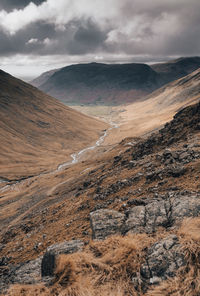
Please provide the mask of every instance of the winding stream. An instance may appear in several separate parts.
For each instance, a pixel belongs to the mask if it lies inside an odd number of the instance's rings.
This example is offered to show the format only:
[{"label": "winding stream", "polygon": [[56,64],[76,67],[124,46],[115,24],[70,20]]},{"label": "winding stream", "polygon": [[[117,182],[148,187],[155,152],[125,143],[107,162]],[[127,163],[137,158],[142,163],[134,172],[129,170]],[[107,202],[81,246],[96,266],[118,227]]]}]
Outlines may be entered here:
[{"label": "winding stream", "polygon": [[[58,165],[57,169],[52,171],[42,173],[38,175],[32,176],[22,180],[19,180],[11,184],[8,184],[1,188],[0,191],[0,192],[4,192],[11,189],[12,190],[18,188],[18,185],[23,184],[31,180],[36,177],[38,177],[49,174],[54,174],[59,171],[61,171],[65,168],[71,165],[78,163],[81,157],[89,151],[93,150],[97,147],[101,145],[104,141],[106,137],[110,131],[116,128],[118,128],[118,126],[115,122],[114,124],[111,120],[110,125],[112,126],[106,130],[105,131],[103,135],[101,136],[100,137],[93,146],[90,146],[79,151],[79,152],[71,154],[71,156],[72,160]],[[0,183],[4,183],[5,181],[2,179],[0,179]]]},{"label": "winding stream", "polygon": [[106,137],[108,134],[108,132],[115,128],[118,128],[118,125],[112,122],[110,122],[111,127],[109,129],[105,130],[104,134],[96,141],[95,145],[85,148],[80,151],[76,153],[71,154],[71,156],[72,160],[59,165],[57,169],[57,171],[59,171],[68,166],[72,164],[74,164],[78,162],[83,155],[89,151],[93,150],[97,147],[101,145],[104,141]]}]

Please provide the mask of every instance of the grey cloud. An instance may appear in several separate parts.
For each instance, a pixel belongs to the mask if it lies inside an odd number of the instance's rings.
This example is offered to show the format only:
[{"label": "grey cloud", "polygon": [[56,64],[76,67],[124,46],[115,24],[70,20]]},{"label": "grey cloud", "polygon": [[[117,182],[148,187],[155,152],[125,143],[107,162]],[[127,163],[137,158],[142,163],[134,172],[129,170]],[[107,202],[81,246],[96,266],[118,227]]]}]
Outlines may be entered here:
[{"label": "grey cloud", "polygon": [[[200,19],[199,15],[200,7],[200,1],[196,0],[186,1],[188,0],[176,1],[163,1],[157,0],[151,1],[151,5],[148,5],[148,0],[126,0],[121,9],[123,17],[129,22],[133,21],[136,17],[140,16],[141,23],[138,32],[137,30],[132,32],[127,35],[125,33],[119,34],[117,40],[107,42],[105,47],[106,51],[110,52],[138,55],[162,56],[177,55],[200,55],[200,40],[199,35]],[[171,16],[175,21],[175,23],[165,23],[165,18],[169,20]],[[116,31],[121,29],[116,26]],[[159,29],[158,32],[155,30]]]},{"label": "grey cloud", "polygon": [[13,10],[14,9],[22,9],[27,6],[31,2],[37,5],[39,5],[46,1],[47,0],[1,0],[0,3],[0,10],[4,9],[5,10],[9,12]]},{"label": "grey cloud", "polygon": [[82,24],[77,23],[77,29],[73,37],[73,39],[71,43],[69,43],[69,47],[68,49],[70,54],[80,54],[92,52],[102,47],[104,43],[107,38],[107,34],[109,30],[110,29],[102,30],[94,21],[90,20],[85,21],[87,22],[80,23]]},{"label": "grey cloud", "polygon": [[89,19],[82,19],[78,20],[72,21],[65,25],[65,28],[59,29],[53,24],[49,24],[42,22],[38,22],[34,23],[19,31],[13,35],[9,35],[0,30],[0,37],[3,46],[0,46],[0,55],[8,55],[16,53],[33,54],[39,54],[43,55],[48,54],[62,54],[79,55],[94,51],[102,47],[107,37],[108,29],[102,30],[93,20]]},{"label": "grey cloud", "polygon": [[[0,49],[0,55],[5,56],[3,55],[21,54],[23,53],[26,54],[37,52],[42,49],[42,46],[40,41],[42,41],[46,38],[53,38],[56,36],[56,32],[55,25],[53,24],[49,24],[41,22],[36,22],[38,23],[34,23],[19,31],[16,34],[12,35],[7,34],[3,31],[0,31],[0,38],[1,42]],[[38,39],[39,42],[36,44],[28,44],[28,41],[32,39]]]},{"label": "grey cloud", "polygon": [[[112,53],[116,56],[118,55],[125,60],[130,60],[131,55],[135,60],[148,61],[148,56],[152,60],[158,60],[169,56],[200,55],[200,40],[199,35],[200,19],[199,15],[200,7],[200,0],[153,0],[114,0],[121,6],[117,16],[110,19],[105,15],[104,21],[97,17],[95,11],[95,20],[92,15],[88,18],[80,12],[80,17],[73,17],[60,27],[51,20],[32,23],[12,35],[7,34],[0,31],[0,56],[13,55],[17,53],[28,55],[67,55],[69,56],[78,55],[82,61],[89,54],[95,54],[103,56],[105,62]],[[9,10],[15,8],[21,8],[32,2],[28,0],[1,0],[0,8]],[[38,5],[46,1],[38,0],[31,1]],[[109,38],[114,31],[115,39]],[[111,2],[104,0],[97,1],[105,1],[105,5]],[[108,6],[108,10],[113,8]],[[172,22],[166,22],[172,19]]]},{"label": "grey cloud", "polygon": [[178,1],[170,0],[128,0],[124,1],[121,7],[121,11],[122,15],[128,18],[130,18],[136,15],[142,15],[147,16],[154,19],[160,16],[161,14],[166,13],[178,15],[181,14],[181,16],[184,12],[188,12],[192,10],[197,10],[198,7],[200,7],[200,2],[197,0],[176,0]]}]

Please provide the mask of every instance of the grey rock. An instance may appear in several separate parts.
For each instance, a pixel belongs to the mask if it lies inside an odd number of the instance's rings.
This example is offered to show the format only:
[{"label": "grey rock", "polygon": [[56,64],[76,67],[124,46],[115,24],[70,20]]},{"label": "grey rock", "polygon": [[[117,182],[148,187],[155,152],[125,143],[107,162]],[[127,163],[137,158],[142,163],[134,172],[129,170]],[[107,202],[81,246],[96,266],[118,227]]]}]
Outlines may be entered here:
[{"label": "grey rock", "polygon": [[112,210],[105,209],[101,209],[90,213],[90,220],[92,231],[92,235],[93,239],[104,239],[108,236],[114,234],[123,232],[122,231],[122,227],[124,222],[125,216],[125,215],[119,212]]},{"label": "grey rock", "polygon": [[187,152],[182,152],[179,156],[179,160],[182,160],[187,158],[191,155]]},{"label": "grey rock", "polygon": [[168,228],[173,226],[180,222],[184,217],[197,217],[200,213],[200,197],[196,196],[182,196],[180,197],[172,197],[174,198],[169,197],[168,199],[159,201],[154,201],[150,203],[145,206],[138,206],[134,207],[129,211],[127,220],[126,220],[124,229],[125,233],[129,232],[134,233],[142,233],[140,232],[152,233],[156,231],[159,226]]},{"label": "grey rock", "polygon": [[167,175],[175,177],[179,177],[185,174],[186,170],[186,168],[184,166],[178,165],[173,166],[173,165],[169,167],[168,168],[166,171]]},{"label": "grey rock", "polygon": [[[199,158],[199,151],[194,148],[197,147],[193,144],[189,144],[191,145],[184,145],[184,147],[186,147],[181,150],[176,150],[166,149],[163,153],[160,159],[163,164],[168,165],[174,163],[178,164],[184,163],[182,164],[188,163],[192,161],[196,158]],[[190,149],[193,148],[195,149]]]},{"label": "grey rock", "polygon": [[41,273],[42,277],[50,276],[50,277],[54,275],[54,273],[56,265],[57,256],[61,254],[69,254],[77,252],[82,250],[84,246],[84,242],[80,240],[73,240],[71,241],[67,241],[60,243],[55,244],[48,247],[46,252],[43,257],[41,263]]},{"label": "grey rock", "polygon": [[181,250],[181,246],[176,235],[171,235],[166,238],[156,243],[148,249],[147,254],[145,260],[146,261],[141,267],[140,273],[142,281],[148,284],[158,284],[161,280],[165,280],[169,277],[175,276],[177,269],[185,264],[184,256]]},{"label": "grey rock", "polygon": [[16,265],[8,264],[7,264],[9,260],[5,259],[2,262],[3,265],[0,268],[0,291],[2,292],[6,290],[12,284],[18,284],[16,283],[23,284],[35,284],[40,282],[41,278],[41,265],[42,257],[40,257],[35,260],[31,260],[31,261]]},{"label": "grey rock", "polygon": [[20,268],[16,269],[15,273],[14,280],[15,283],[32,284],[39,282],[39,281],[41,278],[41,267],[42,257],[40,257],[36,259],[26,263],[21,266]]},{"label": "grey rock", "polygon": [[79,240],[73,240],[71,241],[65,241],[61,243],[54,244],[50,246],[47,248],[47,252],[51,252],[51,253],[56,255],[63,254],[68,254],[80,251],[83,249],[84,243],[83,241]]}]

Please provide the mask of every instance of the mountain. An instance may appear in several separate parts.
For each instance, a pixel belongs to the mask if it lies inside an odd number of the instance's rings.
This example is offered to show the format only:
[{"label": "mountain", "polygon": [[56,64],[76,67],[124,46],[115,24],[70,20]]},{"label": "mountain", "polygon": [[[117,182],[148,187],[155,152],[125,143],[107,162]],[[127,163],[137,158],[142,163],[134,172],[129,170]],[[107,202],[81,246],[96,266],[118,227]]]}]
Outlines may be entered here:
[{"label": "mountain", "polygon": [[191,57],[189,58],[182,58],[165,63],[156,64],[151,66],[144,64],[102,64],[98,63],[82,64],[73,65],[62,68],[52,72],[47,72],[32,82],[33,85],[37,86],[42,90],[61,100],[63,102],[70,105],[91,104],[104,105],[118,105],[126,103],[129,103],[140,100],[144,97],[165,84],[182,77],[192,72],[200,67],[200,57]]},{"label": "mountain", "polygon": [[[140,136],[159,128],[168,121],[172,119],[175,113],[184,107],[196,102],[200,101],[200,67],[199,69],[184,77],[170,83],[153,92],[146,97],[144,101],[132,103],[122,107],[118,107],[119,111],[124,111],[120,113],[120,115],[122,124],[120,126],[112,137],[112,142],[117,142],[121,140],[125,137],[132,136]],[[110,140],[108,136],[107,141],[109,142]]]},{"label": "mountain", "polygon": [[139,98],[155,89],[157,84],[157,73],[147,65],[143,64],[109,64],[91,63],[89,64],[79,64],[65,67],[56,72],[43,84],[39,86],[40,89],[58,98],[62,101],[68,104],[85,104],[89,103],[94,104],[117,104],[129,101],[131,101],[132,97]]},{"label": "mountain", "polygon": [[177,59],[164,63],[160,63],[152,65],[151,66],[160,76],[160,80],[162,85],[178,79],[189,74],[194,71],[200,67],[200,57],[184,57]]},{"label": "mountain", "polygon": [[33,86],[38,87],[46,82],[53,74],[59,70],[60,69],[54,69],[49,71],[48,71],[41,74],[41,75],[30,82]]},{"label": "mountain", "polygon": [[17,179],[55,168],[64,161],[71,159],[70,154],[83,148],[95,141],[106,127],[106,124],[95,119],[90,118],[62,104],[55,99],[45,94],[34,87],[0,70],[0,140],[2,144],[0,155],[0,179]]}]

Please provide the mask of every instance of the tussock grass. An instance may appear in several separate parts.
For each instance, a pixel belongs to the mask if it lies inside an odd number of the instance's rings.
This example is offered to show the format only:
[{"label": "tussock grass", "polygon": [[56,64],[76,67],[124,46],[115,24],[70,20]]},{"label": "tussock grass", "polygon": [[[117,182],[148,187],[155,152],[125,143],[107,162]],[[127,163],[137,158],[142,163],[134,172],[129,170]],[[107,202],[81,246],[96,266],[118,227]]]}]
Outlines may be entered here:
[{"label": "tussock grass", "polygon": [[178,232],[179,238],[182,245],[182,249],[185,255],[186,265],[178,271],[177,276],[164,282],[159,286],[154,288],[146,294],[149,296],[166,296],[170,295],[175,296],[200,296],[200,217],[191,219],[189,218],[184,220]]},{"label": "tussock grass", "polygon": [[35,296],[39,295],[44,296],[48,295],[71,296],[95,296],[99,295],[108,296],[123,296],[121,295],[134,296],[141,292],[140,286],[138,291],[135,290],[132,283],[132,277],[137,275],[139,272],[141,263],[144,259],[144,247],[150,244],[152,240],[145,234],[124,237],[116,236],[111,237],[104,241],[99,242],[91,241],[84,251],[68,255],[62,255],[58,257],[55,278],[53,285],[48,288],[40,285],[30,286],[26,286],[14,285],[9,291],[8,296],[20,296],[31,295]]},{"label": "tussock grass", "polygon": [[152,296],[166,296],[170,295],[177,296],[199,296],[200,286],[200,218],[185,219],[177,233],[182,246],[182,250],[185,255],[186,265],[179,270],[176,277],[167,280],[159,285],[152,288],[144,294],[140,282],[138,282],[137,291],[133,285],[132,278],[137,276],[140,271],[140,265],[144,262],[146,249],[151,245],[160,239],[169,235],[169,233],[158,233],[153,237],[146,234],[131,235],[126,237],[114,236],[99,242],[92,240],[83,252],[76,253],[69,255],[63,255],[59,256],[57,263],[55,278],[52,286],[47,287],[40,285],[24,286],[26,285],[16,285],[11,287],[7,295],[12,296],[44,296],[48,295],[67,296],[137,296],[141,295]]}]

